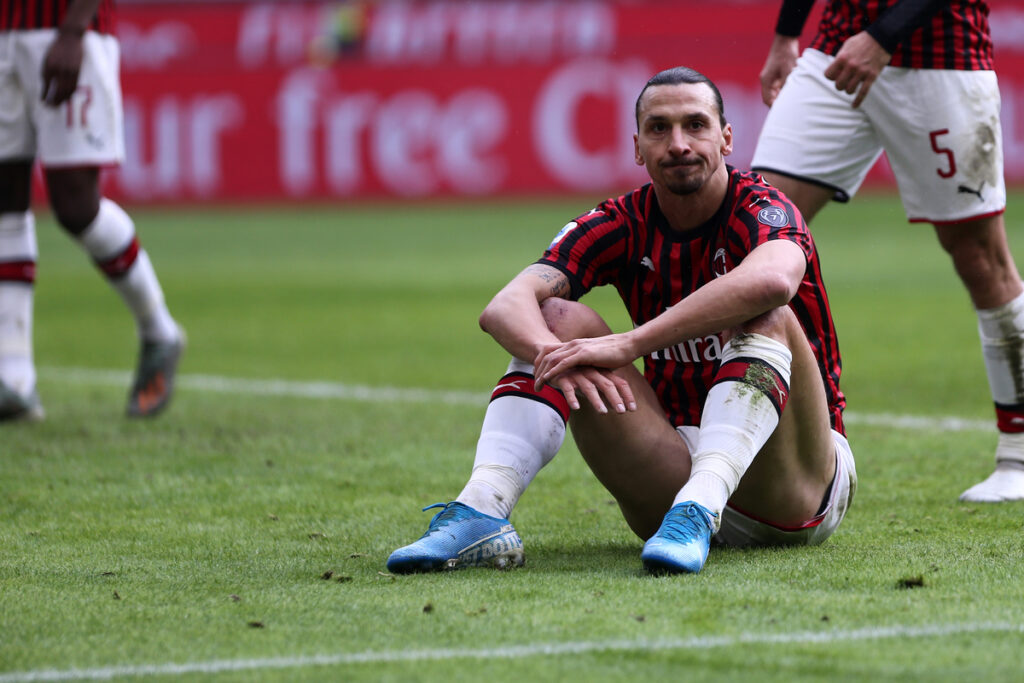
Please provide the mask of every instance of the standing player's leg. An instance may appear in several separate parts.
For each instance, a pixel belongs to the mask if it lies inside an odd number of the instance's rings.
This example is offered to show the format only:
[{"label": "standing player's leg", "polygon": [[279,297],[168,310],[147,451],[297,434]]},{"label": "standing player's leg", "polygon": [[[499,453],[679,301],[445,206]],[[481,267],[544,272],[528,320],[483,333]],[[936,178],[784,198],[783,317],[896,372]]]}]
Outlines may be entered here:
[{"label": "standing player's leg", "polygon": [[132,416],[152,416],[164,409],[171,395],[175,372],[184,341],[183,334],[168,312],[162,291],[146,252],[140,248],[132,221],[120,207],[100,195],[100,167],[119,164],[124,158],[123,110],[119,76],[120,49],[115,37],[87,30],[82,40],[83,54],[76,91],[69,100],[55,107],[40,102],[40,68],[53,42],[56,31],[32,31],[22,36],[21,53],[26,55],[19,67],[19,79],[24,85],[38,143],[37,157],[45,170],[45,179],[57,220],[99,266],[134,315],[141,344],[137,373],[130,393],[127,412]]},{"label": "standing player's leg", "polygon": [[1008,246],[1003,216],[999,214],[964,223],[935,225],[935,229],[940,242],[952,259],[954,267],[969,293],[977,312],[979,331],[990,390],[995,404],[999,437],[996,452],[996,469],[988,478],[964,492],[960,500],[972,502],[995,502],[1024,499],[1024,288]]},{"label": "standing player's leg", "polygon": [[33,303],[37,248],[34,220],[30,207],[31,160],[0,162],[0,187],[5,188],[0,194],[0,421],[11,419],[41,419],[43,413],[36,389],[36,374],[33,358]]},{"label": "standing player's leg", "polygon": [[833,198],[835,193],[832,189],[790,176],[768,171],[763,171],[762,175],[768,183],[779,190],[797,207],[805,221],[808,225],[819,211],[827,205]]},{"label": "standing player's leg", "polygon": [[678,492],[657,533],[647,543],[641,556],[650,571],[697,572],[704,566],[712,534],[717,532],[727,505],[777,529],[800,529],[816,518],[827,499],[837,472],[836,449],[821,372],[797,318],[787,306],[770,312],[741,327],[723,347],[721,363],[705,402],[689,479]]},{"label": "standing player's leg", "polygon": [[923,69],[898,71],[899,80],[881,85],[891,89],[883,101],[892,105],[883,121],[892,123],[892,130],[879,126],[909,220],[934,223],[938,240],[949,255],[975,307],[991,394],[995,403],[999,436],[996,471],[989,479],[963,493],[962,500],[978,502],[1024,499],[1024,371],[1019,360],[1024,356],[1024,288],[1008,247],[1003,215],[1006,201],[1000,116],[1001,100],[996,75],[990,71],[949,71]]},{"label": "standing player's leg", "polygon": [[116,203],[101,196],[99,185],[99,169],[94,167],[46,169],[45,175],[52,207],[59,223],[78,243],[92,259],[124,301],[133,315],[141,345],[136,374],[130,393],[127,411],[129,416],[151,416],[160,412],[170,400],[177,363],[184,345],[183,333],[172,317],[166,305],[162,289],[146,251],[140,246],[133,221]]}]

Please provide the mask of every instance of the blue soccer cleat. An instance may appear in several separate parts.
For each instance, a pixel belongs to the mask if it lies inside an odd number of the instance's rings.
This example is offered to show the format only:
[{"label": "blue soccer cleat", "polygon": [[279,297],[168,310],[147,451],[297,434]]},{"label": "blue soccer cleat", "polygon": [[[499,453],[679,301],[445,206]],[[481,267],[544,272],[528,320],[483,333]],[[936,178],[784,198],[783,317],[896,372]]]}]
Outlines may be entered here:
[{"label": "blue soccer cleat", "polygon": [[692,500],[674,505],[666,514],[660,528],[645,544],[641,554],[641,559],[646,569],[653,573],[698,573],[706,561],[713,532],[713,520],[718,516]]},{"label": "blue soccer cleat", "polygon": [[425,534],[417,541],[394,551],[387,560],[386,566],[389,571],[400,574],[443,570],[477,566],[489,566],[502,569],[522,565],[524,561],[523,543],[509,520],[489,516],[459,502],[433,504],[423,510],[444,507],[432,519]]}]

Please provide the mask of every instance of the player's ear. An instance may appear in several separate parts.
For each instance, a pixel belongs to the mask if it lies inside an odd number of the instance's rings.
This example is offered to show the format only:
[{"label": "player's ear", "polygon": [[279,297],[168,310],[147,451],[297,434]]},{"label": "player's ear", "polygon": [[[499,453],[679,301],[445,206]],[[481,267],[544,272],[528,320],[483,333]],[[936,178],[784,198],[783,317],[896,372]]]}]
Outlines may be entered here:
[{"label": "player's ear", "polygon": [[638,134],[634,132],[633,136],[635,157],[635,163],[639,166],[644,166],[645,162],[643,157],[640,151],[639,144]]},{"label": "player's ear", "polygon": [[723,129],[723,136],[722,155],[727,156],[731,154],[733,150],[733,135],[732,128],[730,123],[726,123]]}]

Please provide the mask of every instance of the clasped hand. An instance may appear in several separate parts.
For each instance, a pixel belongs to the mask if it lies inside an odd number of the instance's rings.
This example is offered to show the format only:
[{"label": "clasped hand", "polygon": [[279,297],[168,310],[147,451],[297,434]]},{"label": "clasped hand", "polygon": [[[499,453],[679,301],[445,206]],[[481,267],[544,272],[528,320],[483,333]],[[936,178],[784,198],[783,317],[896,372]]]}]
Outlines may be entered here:
[{"label": "clasped hand", "polygon": [[604,414],[611,408],[618,413],[636,410],[636,403],[628,381],[613,371],[630,363],[635,359],[618,334],[593,338],[582,338],[561,343],[544,345],[534,361],[536,385],[537,389],[547,384],[560,390],[573,410],[580,409],[579,396],[584,396],[597,412]]}]

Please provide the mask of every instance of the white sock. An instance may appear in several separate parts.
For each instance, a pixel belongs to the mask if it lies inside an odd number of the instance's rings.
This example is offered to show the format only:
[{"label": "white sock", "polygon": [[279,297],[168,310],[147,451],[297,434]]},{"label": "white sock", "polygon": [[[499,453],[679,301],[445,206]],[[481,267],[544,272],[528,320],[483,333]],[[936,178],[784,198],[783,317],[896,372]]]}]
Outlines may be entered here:
[{"label": "white sock", "polygon": [[38,254],[34,218],[31,212],[0,214],[0,380],[9,388],[26,397],[35,390],[36,374],[33,358],[33,341],[32,336],[35,269]]},{"label": "white sock", "polygon": [[171,341],[179,338],[180,331],[167,308],[162,290],[148,255],[138,244],[134,223],[124,210],[109,199],[101,198],[99,211],[95,219],[79,236],[80,243],[122,297],[134,316],[139,337],[148,341]]},{"label": "white sock", "polygon": [[784,344],[759,334],[737,335],[723,346],[720,368],[704,404],[696,451],[692,456],[691,476],[677,495],[672,505],[688,501],[697,502],[718,516],[715,528],[728,499],[736,489],[741,478],[777,426],[788,395],[792,355]]},{"label": "white sock", "polygon": [[493,393],[484,418],[471,477],[456,500],[494,517],[507,518],[520,497],[539,470],[552,460],[564,441],[569,410],[566,400],[558,390],[547,386],[539,392],[534,391],[533,365],[514,359]]},{"label": "white sock", "polygon": [[[986,370],[997,416],[997,425],[1002,435],[1011,436],[1024,433],[1024,340],[1024,293],[998,308],[977,310],[978,325]],[[996,454],[997,459],[1006,459],[1024,462],[1024,449],[1001,447]],[[1019,443],[1022,437],[1007,439],[1000,438],[1000,445]]]}]

